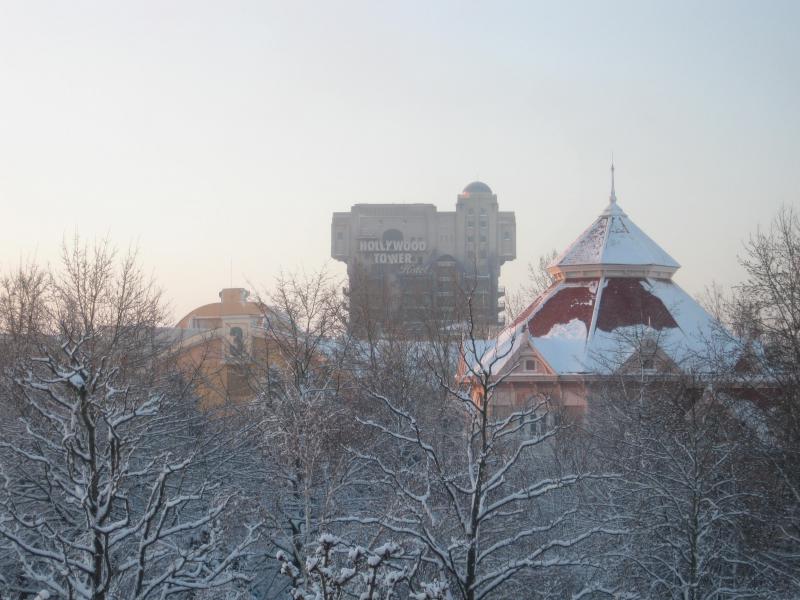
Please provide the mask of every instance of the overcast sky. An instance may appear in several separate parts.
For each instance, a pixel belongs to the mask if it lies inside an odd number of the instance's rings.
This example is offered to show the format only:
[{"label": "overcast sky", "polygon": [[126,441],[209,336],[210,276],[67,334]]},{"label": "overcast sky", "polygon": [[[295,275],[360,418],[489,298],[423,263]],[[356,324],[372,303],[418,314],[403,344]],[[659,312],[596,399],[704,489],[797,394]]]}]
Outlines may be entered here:
[{"label": "overcast sky", "polygon": [[614,151],[619,203],[636,223],[683,265],[675,278],[692,295],[713,278],[728,286],[742,277],[736,260],[744,237],[770,220],[781,203],[800,206],[800,1],[680,2],[326,2],[76,1],[0,0],[0,192],[5,224],[0,241],[0,266],[4,271],[24,259],[56,261],[62,238],[76,231],[86,238],[109,235],[120,247],[138,243],[143,262],[166,290],[177,319],[194,306],[214,301],[220,288],[234,285],[268,286],[279,270],[317,269],[327,263],[341,277],[345,266],[329,259],[331,213],[359,202],[429,202],[450,211],[463,185],[479,177],[496,191],[501,210],[516,211],[519,259],[503,267],[502,282],[512,288],[524,278],[526,263],[553,248],[563,249],[594,219],[607,203],[609,155]]}]

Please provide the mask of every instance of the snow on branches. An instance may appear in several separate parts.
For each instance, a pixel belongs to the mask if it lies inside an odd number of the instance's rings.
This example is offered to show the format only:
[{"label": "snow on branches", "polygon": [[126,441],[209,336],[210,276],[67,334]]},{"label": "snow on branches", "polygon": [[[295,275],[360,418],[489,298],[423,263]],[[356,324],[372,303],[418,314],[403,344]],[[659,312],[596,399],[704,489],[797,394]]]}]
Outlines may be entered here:
[{"label": "snow on branches", "polygon": [[[344,541],[330,534],[321,534],[315,552],[305,560],[302,570],[297,567],[282,550],[276,556],[281,565],[281,573],[290,578],[292,583],[290,594],[293,600],[336,600],[347,597],[355,597],[361,600],[373,600],[406,597],[415,600],[445,600],[447,590],[446,585],[439,582],[421,585],[419,591],[407,588],[401,596],[400,589],[410,584],[418,563],[409,563],[401,546],[393,542],[388,542],[372,550],[357,546],[348,547]],[[342,556],[346,556],[346,561],[336,560]]]},{"label": "snow on branches", "polygon": [[4,388],[14,394],[20,408],[16,418],[4,423],[0,445],[0,542],[14,549],[17,558],[15,584],[20,592],[80,600],[104,600],[108,598],[152,599],[183,591],[232,586],[248,577],[239,568],[259,534],[259,525],[242,525],[237,532],[221,530],[221,520],[235,505],[234,492],[225,488],[213,464],[224,445],[215,440],[206,419],[194,408],[189,388],[157,339],[157,298],[147,290],[132,262],[124,262],[117,278],[110,255],[102,248],[91,255],[77,247],[65,260],[66,275],[51,283],[50,326],[38,328],[52,333],[36,338],[32,353],[18,354],[3,373]]}]

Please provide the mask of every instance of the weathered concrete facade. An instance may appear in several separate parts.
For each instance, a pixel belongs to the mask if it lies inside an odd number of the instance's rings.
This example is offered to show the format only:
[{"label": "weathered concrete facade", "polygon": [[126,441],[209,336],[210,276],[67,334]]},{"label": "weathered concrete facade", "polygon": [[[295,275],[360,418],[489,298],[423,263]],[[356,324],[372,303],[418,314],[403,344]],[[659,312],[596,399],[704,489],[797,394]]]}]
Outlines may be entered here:
[{"label": "weathered concrete facade", "polygon": [[502,264],[516,257],[516,229],[514,212],[499,212],[496,194],[483,182],[472,182],[458,195],[455,211],[439,212],[433,204],[356,204],[347,212],[334,212],[332,222],[331,256],[348,264],[351,319],[398,323],[414,327],[432,316],[459,318],[465,297],[471,298],[473,318],[482,323],[497,324],[504,291],[498,284]]}]

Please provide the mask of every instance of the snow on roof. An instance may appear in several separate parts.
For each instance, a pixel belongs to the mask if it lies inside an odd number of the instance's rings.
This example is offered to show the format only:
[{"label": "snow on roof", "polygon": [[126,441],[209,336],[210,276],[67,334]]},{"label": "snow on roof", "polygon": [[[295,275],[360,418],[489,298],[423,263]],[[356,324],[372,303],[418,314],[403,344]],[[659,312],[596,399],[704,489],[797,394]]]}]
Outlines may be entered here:
[{"label": "snow on roof", "polygon": [[515,359],[519,349],[527,338],[524,331],[524,325],[511,325],[503,330],[496,338],[488,340],[466,340],[463,346],[464,359],[475,373],[484,373],[497,375],[507,366],[510,361]]},{"label": "snow on roof", "polygon": [[649,280],[653,293],[660,298],[678,324],[680,331],[684,335],[683,346],[686,353],[696,354],[705,352],[707,343],[712,337],[719,324],[699,303],[676,284],[670,281],[660,280]]},{"label": "snow on roof", "polygon": [[645,339],[653,340],[676,364],[685,364],[703,352],[715,326],[715,321],[700,305],[676,284],[669,280],[622,278],[601,278],[597,283],[597,293],[592,312],[591,324],[587,327],[584,308],[574,304],[559,314],[548,331],[543,332],[535,326],[535,315],[528,323],[532,344],[557,373],[596,373],[618,366],[637,350],[636,346]]},{"label": "snow on roof", "polygon": [[527,342],[557,374],[588,374],[608,372],[623,364],[645,339],[653,342],[678,365],[690,365],[695,358],[703,354],[708,340],[712,337],[716,322],[696,301],[671,280],[646,278],[600,277],[593,279],[567,279],[557,282],[535,300],[515,323],[504,330],[497,339],[477,346],[474,352],[485,369],[491,364],[493,373],[497,373],[517,359],[519,349]]},{"label": "snow on roof", "polygon": [[651,286],[646,284],[641,278],[609,278],[604,280],[601,305],[596,313],[596,327],[602,331],[611,332],[620,327],[642,325],[646,325],[652,329],[660,331],[666,328],[678,327],[677,323],[662,299],[652,291]]},{"label": "snow on roof", "polygon": [[603,249],[605,243],[608,226],[608,217],[600,217],[591,225],[559,256],[555,260],[552,264],[557,265],[590,264],[597,264],[601,262]]},{"label": "snow on roof", "polygon": [[587,371],[584,360],[588,330],[584,321],[578,318],[573,318],[567,324],[556,323],[546,335],[531,338],[533,346],[556,373],[579,373]]},{"label": "snow on roof", "polygon": [[714,319],[692,298],[670,279],[680,265],[631,221],[616,201],[612,168],[612,188],[609,204],[603,212],[547,269],[561,277],[530,304],[498,338],[475,350],[483,366],[492,364],[495,373],[517,358],[519,348],[526,342],[540,355],[557,374],[580,374],[599,373],[623,364],[644,340],[654,341],[676,364],[682,364],[703,352],[716,327]]},{"label": "snow on roof", "polygon": [[[483,370],[490,368],[497,374],[517,358],[518,352],[524,343],[531,344],[537,335],[544,340],[534,346],[556,372],[582,372],[574,356],[583,354],[586,338],[586,332],[590,326],[598,280],[588,279],[583,280],[563,280],[555,283],[533,301],[531,305],[522,312],[512,324],[501,332],[496,339],[490,340],[479,348],[476,343],[475,355],[469,354],[466,359],[477,369],[478,357]],[[583,328],[578,332],[578,325],[570,323],[576,319]],[[567,329],[559,326],[570,325]]]},{"label": "snow on roof", "polygon": [[551,288],[552,292],[547,296],[544,302],[537,304],[536,309],[532,311],[526,321],[531,335],[536,336],[543,336],[548,334],[555,325],[566,324],[574,318],[583,322],[587,331],[591,326],[599,280],[593,279],[573,279],[560,282]]},{"label": "snow on roof", "polygon": [[584,265],[629,265],[636,266],[653,265],[676,269],[680,267],[678,263],[638,227],[629,218],[613,200],[599,217],[551,264],[551,268]]},{"label": "snow on roof", "polygon": [[528,317],[525,324],[528,334],[529,342],[555,372],[561,374],[586,372],[585,359],[587,344],[593,324],[599,281],[595,279],[582,279],[580,280],[563,280],[553,285],[546,300],[538,304]]}]

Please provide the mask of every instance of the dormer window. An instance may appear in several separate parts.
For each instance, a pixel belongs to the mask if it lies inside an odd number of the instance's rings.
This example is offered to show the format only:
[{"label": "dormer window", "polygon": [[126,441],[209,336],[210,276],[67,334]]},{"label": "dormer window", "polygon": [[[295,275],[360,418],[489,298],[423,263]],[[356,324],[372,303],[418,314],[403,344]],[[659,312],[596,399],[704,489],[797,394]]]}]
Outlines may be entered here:
[{"label": "dormer window", "polygon": [[534,359],[530,358],[525,360],[524,366],[526,371],[533,372],[537,371],[537,361]]}]

